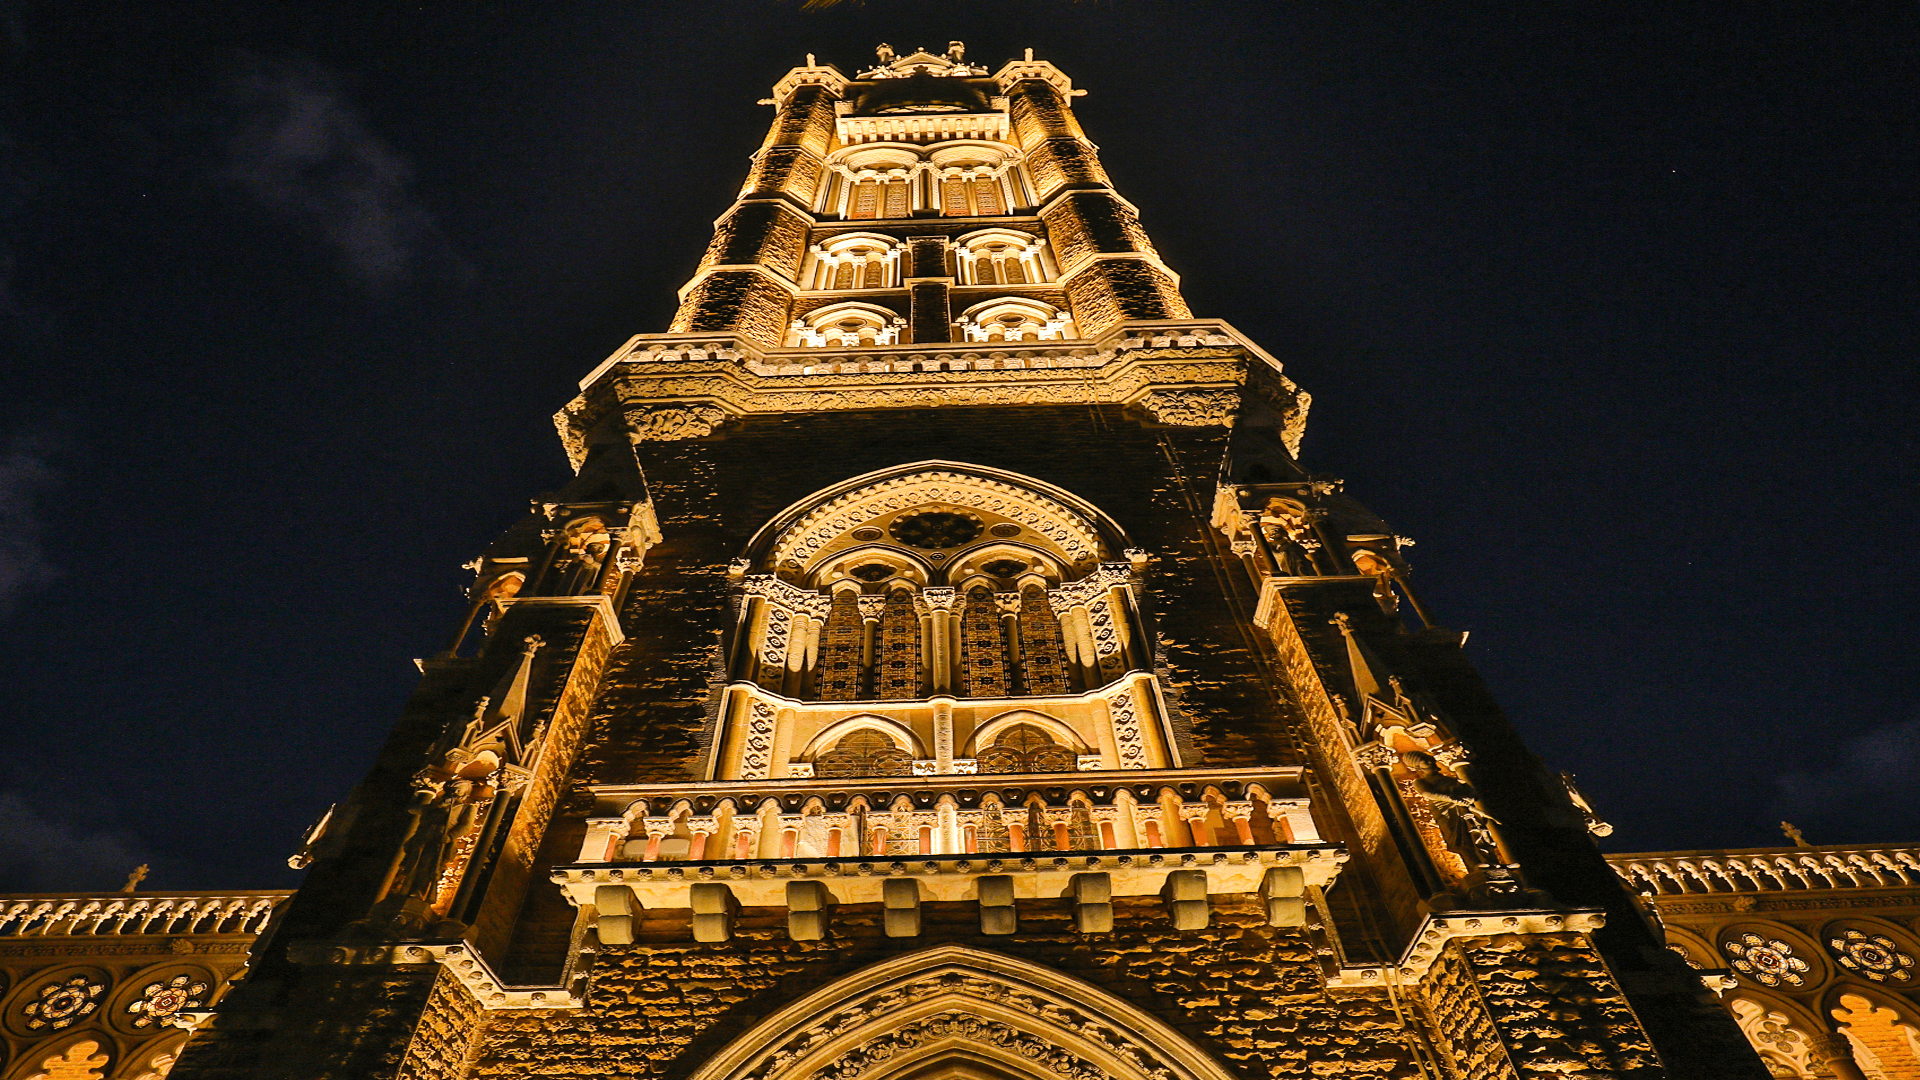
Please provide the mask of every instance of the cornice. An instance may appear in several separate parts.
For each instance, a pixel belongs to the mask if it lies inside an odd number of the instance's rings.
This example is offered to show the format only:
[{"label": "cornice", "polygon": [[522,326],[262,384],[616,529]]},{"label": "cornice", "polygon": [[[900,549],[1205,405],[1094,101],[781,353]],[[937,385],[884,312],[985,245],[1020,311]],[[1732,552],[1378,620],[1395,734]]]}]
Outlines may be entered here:
[{"label": "cornice", "polygon": [[1094,340],[1014,343],[969,342],[828,349],[763,349],[740,337],[714,335],[638,335],[582,382],[584,392],[555,418],[576,467],[584,460],[588,433],[613,413],[623,413],[634,441],[667,441],[708,436],[728,419],[750,415],[976,405],[1107,404],[1140,408],[1158,422],[1172,426],[1231,426],[1253,369],[1264,365],[1271,376],[1253,385],[1293,418],[1285,437],[1295,444],[1304,425],[1304,394],[1279,372],[1279,363],[1221,321],[1169,320],[1123,324]]},{"label": "cornice", "polygon": [[837,97],[843,94],[846,87],[851,80],[832,65],[809,65],[793,68],[772,87],[772,98],[763,100],[762,104],[767,104],[784,107],[792,93],[800,87],[807,85],[817,85],[825,87]]},{"label": "cornice", "polygon": [[751,271],[764,277],[791,295],[798,295],[801,291],[797,284],[761,264],[750,263],[746,264],[716,264],[701,267],[677,293],[678,299],[683,303],[696,287],[707,278],[717,273],[724,272]]}]

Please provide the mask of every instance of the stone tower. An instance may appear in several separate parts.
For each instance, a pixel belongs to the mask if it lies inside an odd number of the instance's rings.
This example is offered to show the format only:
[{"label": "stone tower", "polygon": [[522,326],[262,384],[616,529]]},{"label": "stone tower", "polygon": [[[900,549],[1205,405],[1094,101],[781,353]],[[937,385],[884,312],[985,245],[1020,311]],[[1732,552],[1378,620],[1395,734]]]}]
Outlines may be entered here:
[{"label": "stone tower", "polygon": [[954,43],[943,53],[891,51],[854,78],[810,60],[773,87],[774,123],[664,334],[639,334],[588,374],[556,420],[578,475],[482,553],[465,621],[423,679],[369,777],[336,807],[296,858],[313,869],[240,985],[186,1047],[176,1078],[581,1077],[1078,1080],[1257,1080],[1264,1077],[1765,1077],[1740,1032],[1592,845],[1584,803],[1527,752],[1461,654],[1462,635],[1435,626],[1410,589],[1401,538],[1296,457],[1308,401],[1273,357],[1221,320],[1197,319],[1075,119],[1068,75],[1031,55],[988,73]]}]

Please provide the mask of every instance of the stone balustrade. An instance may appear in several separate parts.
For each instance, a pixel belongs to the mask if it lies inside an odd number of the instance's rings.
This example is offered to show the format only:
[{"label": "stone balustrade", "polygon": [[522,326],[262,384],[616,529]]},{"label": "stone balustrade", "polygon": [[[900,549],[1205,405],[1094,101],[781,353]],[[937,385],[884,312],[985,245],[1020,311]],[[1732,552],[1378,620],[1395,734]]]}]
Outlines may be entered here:
[{"label": "stone balustrade", "polygon": [[984,342],[927,343],[915,346],[890,345],[768,349],[743,338],[705,334],[639,334],[616,351],[580,384],[585,390],[614,364],[732,361],[760,375],[1001,370],[1100,367],[1115,360],[1122,351],[1245,345],[1228,324],[1217,320],[1191,319],[1132,323],[1094,340],[1025,341],[995,348]]},{"label": "stone balustrade", "polygon": [[724,791],[709,784],[595,788],[600,814],[589,819],[580,863],[620,863],[776,859],[806,859],[1246,847],[1258,844],[1316,844],[1322,841],[1312,818],[1300,768],[1234,774],[1170,770],[1140,771],[1120,783],[1083,774],[893,777],[798,781],[762,781]]},{"label": "stone balustrade", "polygon": [[1631,889],[1656,896],[1689,894],[1909,887],[1920,883],[1920,847],[1909,845],[1835,845],[1816,847],[1651,853],[1608,856],[1609,861]]},{"label": "stone balustrade", "polygon": [[276,910],[292,895],[287,891],[216,894],[15,895],[0,897],[0,937],[90,935],[258,934],[266,928]]}]

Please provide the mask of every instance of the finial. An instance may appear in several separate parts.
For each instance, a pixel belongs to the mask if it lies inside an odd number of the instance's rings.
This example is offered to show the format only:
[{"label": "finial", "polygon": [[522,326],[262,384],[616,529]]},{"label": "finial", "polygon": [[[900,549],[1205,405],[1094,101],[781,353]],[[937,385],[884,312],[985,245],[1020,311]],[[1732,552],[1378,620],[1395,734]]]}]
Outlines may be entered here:
[{"label": "finial", "polygon": [[1805,840],[1800,829],[1790,822],[1782,821],[1779,828],[1783,834],[1794,842],[1795,846],[1801,848],[1813,848],[1811,844]]},{"label": "finial", "polygon": [[149,875],[149,865],[140,863],[131,873],[120,891],[123,894],[133,894],[139,885]]},{"label": "finial", "polygon": [[815,54],[810,53],[806,54],[807,66],[812,67],[817,66],[815,56]]},{"label": "finial", "polygon": [[1030,62],[1034,60],[1034,51],[1031,47],[1024,50],[1024,57],[1025,61]]}]

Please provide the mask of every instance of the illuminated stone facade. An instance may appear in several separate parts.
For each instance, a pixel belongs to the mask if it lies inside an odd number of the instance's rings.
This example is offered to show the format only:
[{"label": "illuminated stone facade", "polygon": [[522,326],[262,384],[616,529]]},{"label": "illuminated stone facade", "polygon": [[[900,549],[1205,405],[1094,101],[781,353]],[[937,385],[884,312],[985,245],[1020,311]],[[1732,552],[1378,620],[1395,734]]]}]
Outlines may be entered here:
[{"label": "illuminated stone facade", "polygon": [[[665,334],[639,334],[588,375],[556,420],[578,475],[481,554],[466,620],[424,676],[373,770],[308,842],[309,876],[237,985],[183,1051],[176,1078],[655,1077],[694,1080],[979,1078],[1253,1080],[1269,1077],[1761,1077],[1768,1074],[1735,1020],[1591,844],[1585,804],[1526,751],[1462,656],[1462,635],[1434,625],[1409,589],[1404,537],[1296,459],[1308,401],[1273,357],[1220,320],[1197,319],[1075,119],[1067,74],[1030,56],[989,72],[958,46],[896,56],[854,76],[808,61],[774,86],[772,126]],[[1906,1007],[1862,990],[1852,1031],[1888,1046]],[[1862,966],[1898,929],[1863,917],[1834,930]],[[1752,1000],[1800,1031],[1821,1033],[1785,993]],[[80,1076],[81,1060],[22,1071]]]},{"label": "illuminated stone facade", "polygon": [[244,973],[250,948],[289,896],[286,892],[198,893],[125,893],[82,895],[0,895],[0,1065],[0,1076],[15,1080],[44,1077],[54,1080],[158,1080],[167,1075],[191,1032]]}]

